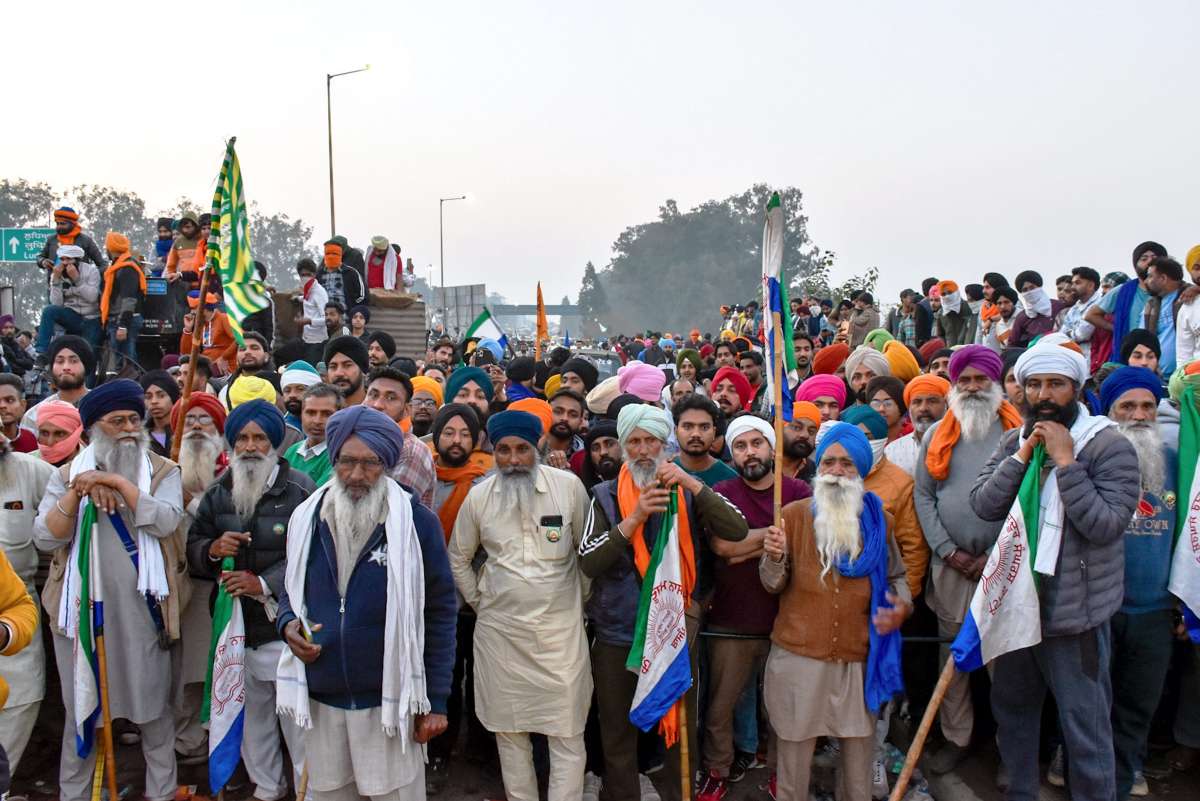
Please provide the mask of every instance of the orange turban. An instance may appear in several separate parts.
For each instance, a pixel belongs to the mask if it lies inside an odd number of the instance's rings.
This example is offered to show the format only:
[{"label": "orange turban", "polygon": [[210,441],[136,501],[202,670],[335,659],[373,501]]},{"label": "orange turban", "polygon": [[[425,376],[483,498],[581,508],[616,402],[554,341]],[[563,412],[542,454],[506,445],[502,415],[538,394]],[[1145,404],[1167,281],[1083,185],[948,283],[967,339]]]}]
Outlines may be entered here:
[{"label": "orange turban", "polygon": [[512,402],[506,408],[511,411],[522,411],[533,415],[541,421],[543,433],[547,433],[553,423],[553,412],[549,403],[539,398],[531,397]]},{"label": "orange turban", "polygon": [[920,374],[920,366],[916,359],[904,344],[894,339],[884,344],[883,353],[890,367],[891,375],[905,382],[910,381]]},{"label": "orange turban", "polygon": [[108,252],[113,253],[121,254],[129,252],[131,247],[129,239],[124,235],[114,231],[109,231],[106,236],[105,241],[105,247]]},{"label": "orange turban", "polygon": [[945,379],[933,374],[924,374],[918,376],[907,383],[904,390],[904,401],[906,406],[911,405],[913,396],[919,395],[936,394],[946,398],[951,388],[950,383]]},{"label": "orange turban", "polygon": [[959,288],[956,282],[949,280],[938,281],[937,286],[940,294],[944,296],[951,293],[957,292]]},{"label": "orange turban", "polygon": [[850,353],[850,347],[844,343],[836,343],[819,349],[812,358],[812,373],[817,374],[834,374],[838,368],[844,363]]},{"label": "orange turban", "polygon": [[793,406],[793,411],[792,415],[794,420],[805,419],[810,421],[815,425],[819,427],[821,424],[821,417],[820,412],[816,405],[809,401],[796,401]]}]

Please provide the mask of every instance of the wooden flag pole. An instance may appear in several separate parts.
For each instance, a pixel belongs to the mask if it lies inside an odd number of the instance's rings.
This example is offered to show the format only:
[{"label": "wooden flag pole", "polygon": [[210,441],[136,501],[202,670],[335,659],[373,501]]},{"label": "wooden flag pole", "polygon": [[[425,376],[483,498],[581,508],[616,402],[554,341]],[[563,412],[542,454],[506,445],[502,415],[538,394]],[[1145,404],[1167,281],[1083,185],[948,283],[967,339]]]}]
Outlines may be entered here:
[{"label": "wooden flag pole", "polygon": [[955,663],[952,655],[947,660],[938,680],[912,743],[907,753],[902,770],[889,797],[889,801],[900,801],[904,795],[913,772],[922,753],[925,742],[937,712],[956,673]]},{"label": "wooden flag pole", "polygon": [[307,757],[306,757],[302,770],[298,786],[296,790],[296,801],[304,801],[307,794],[309,779],[309,766]]},{"label": "wooden flag pole", "polygon": [[774,397],[772,398],[774,413],[774,428],[776,447],[774,462],[773,504],[774,510],[774,526],[782,527],[782,491],[783,461],[780,455],[783,450],[784,436],[783,438],[784,420],[782,405],[783,401],[782,384],[783,378],[782,330],[781,317],[779,311],[772,311],[772,328],[774,341],[773,358]]},{"label": "wooden flag pole", "polygon": [[686,692],[681,698],[678,717],[680,744],[680,775],[682,795],[682,801],[691,801],[692,795],[692,784],[691,771],[689,763],[689,745]]},{"label": "wooden flag pole", "polygon": [[[192,330],[193,344],[188,364],[185,368],[185,380],[182,388],[179,424],[179,431],[172,431],[171,460],[178,463],[184,427],[184,420],[188,411],[196,367],[202,349],[206,291],[209,265],[207,259],[200,273],[200,297]],[[214,232],[210,231],[210,237]]]},{"label": "wooden flag pole", "polygon": [[99,684],[103,726],[103,748],[109,795],[110,799],[118,799],[114,741],[112,729],[112,721],[108,687],[108,677],[104,636],[102,627],[98,627],[95,636],[96,649],[99,671]]}]

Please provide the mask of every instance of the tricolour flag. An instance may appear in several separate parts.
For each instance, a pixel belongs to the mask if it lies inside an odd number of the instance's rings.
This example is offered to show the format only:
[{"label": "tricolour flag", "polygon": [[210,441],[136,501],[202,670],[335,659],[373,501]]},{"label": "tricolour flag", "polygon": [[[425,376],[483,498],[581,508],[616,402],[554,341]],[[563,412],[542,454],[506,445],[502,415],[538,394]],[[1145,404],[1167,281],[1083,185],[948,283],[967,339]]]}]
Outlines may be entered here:
[{"label": "tricolour flag", "polygon": [[[240,600],[232,597],[221,584],[213,609],[213,634],[205,686],[205,700],[201,712],[202,722],[209,722],[209,783],[214,793],[219,793],[238,765],[243,734],[245,695],[244,672],[245,632]],[[222,572],[233,570],[233,557],[225,557],[222,564]]]},{"label": "tricolour flag", "polygon": [[644,732],[659,723],[669,748],[678,735],[678,716],[676,707],[692,684],[685,614],[688,602],[681,557],[678,496],[680,492],[671,493],[668,509],[662,516],[662,526],[643,579],[633,642],[627,661],[627,668],[637,673],[638,679],[629,715],[630,721]]},{"label": "tricolour flag", "polygon": [[[767,380],[767,396],[774,407],[776,395],[774,368],[777,348],[782,359],[783,380],[780,386],[783,420],[792,420],[793,388],[799,379],[792,339],[792,324],[785,277],[782,273],[785,223],[780,196],[775,191],[768,202],[762,244],[763,324],[767,346],[767,363],[765,369]],[[779,314],[781,341],[776,343],[773,316]]]},{"label": "tricolour flag", "polygon": [[541,353],[542,343],[549,339],[548,325],[540,280],[537,285],[536,304],[537,314],[536,318],[535,351],[535,360],[541,361]]},{"label": "tricolour flag", "polygon": [[1197,614],[1200,610],[1200,481],[1195,480],[1197,460],[1200,455],[1200,412],[1196,405],[1196,390],[1188,385],[1184,391],[1180,403],[1180,418],[1178,496],[1187,500],[1187,505],[1179,510],[1168,590],[1183,602],[1185,626],[1193,642],[1200,643],[1200,621]]},{"label": "tricolour flag", "polygon": [[485,307],[483,311],[473,321],[465,333],[464,338],[477,337],[481,339],[492,339],[496,341],[507,351],[508,347],[508,341],[506,335],[494,318],[489,310]]},{"label": "tricolour flag", "polygon": [[208,238],[207,257],[210,270],[218,270],[224,293],[224,304],[231,327],[238,343],[242,345],[242,325],[245,318],[269,305],[266,288],[259,278],[252,262],[248,230],[248,216],[240,165],[234,149],[235,139],[230,139],[213,196],[211,216],[211,232]]},{"label": "tricolour flag", "polygon": [[1000,655],[1038,644],[1041,640],[1040,609],[1033,569],[1037,554],[1042,467],[1046,457],[1045,447],[1039,444],[1034,449],[1016,498],[989,556],[959,633],[950,648],[958,670],[968,672],[987,664]]},{"label": "tricolour flag", "polygon": [[95,732],[101,713],[99,682],[100,672],[95,637],[103,632],[103,597],[100,570],[100,561],[96,553],[97,509],[89,498],[85,503],[77,532],[77,546],[73,551],[67,582],[79,588],[78,605],[71,613],[73,617],[73,712],[76,723],[76,748],[79,758],[86,758],[91,752],[95,742]]}]

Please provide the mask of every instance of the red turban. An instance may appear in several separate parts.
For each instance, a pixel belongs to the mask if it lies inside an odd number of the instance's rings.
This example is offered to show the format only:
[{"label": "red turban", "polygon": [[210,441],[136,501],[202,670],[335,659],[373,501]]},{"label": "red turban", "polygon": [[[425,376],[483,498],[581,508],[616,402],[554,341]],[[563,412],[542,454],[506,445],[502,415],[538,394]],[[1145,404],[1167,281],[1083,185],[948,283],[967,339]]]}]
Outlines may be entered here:
[{"label": "red turban", "polygon": [[[194,391],[189,395],[188,404],[189,409],[198,409],[208,414],[213,420],[218,432],[223,434],[226,417],[226,410],[217,397],[209,393],[200,391]],[[182,417],[186,416],[182,411],[183,398],[174,404],[171,413],[171,420],[172,430],[177,432],[182,430]]]},{"label": "red turban", "polygon": [[946,348],[945,340],[939,338],[934,338],[929,340],[919,348],[919,352],[926,365],[931,361],[933,354],[942,349]]},{"label": "red turban", "polygon": [[844,343],[835,343],[819,349],[812,358],[812,373],[817,374],[833,374],[845,361],[851,352],[848,345]]},{"label": "red turban", "polygon": [[754,396],[754,392],[748,380],[741,371],[733,367],[725,366],[718,370],[711,383],[714,389],[724,380],[729,380],[733,385],[737,393],[743,409],[748,411]]}]

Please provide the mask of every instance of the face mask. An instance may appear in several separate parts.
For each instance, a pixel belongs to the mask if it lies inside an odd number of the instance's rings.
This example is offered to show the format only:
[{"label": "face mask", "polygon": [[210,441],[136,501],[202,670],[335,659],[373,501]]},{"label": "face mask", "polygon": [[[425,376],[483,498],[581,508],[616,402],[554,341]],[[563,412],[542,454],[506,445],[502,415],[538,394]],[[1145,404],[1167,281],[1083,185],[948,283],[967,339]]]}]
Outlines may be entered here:
[{"label": "face mask", "polygon": [[1023,309],[1028,317],[1041,316],[1050,316],[1052,307],[1050,299],[1046,294],[1043,288],[1036,287],[1019,295]]},{"label": "face mask", "polygon": [[815,317],[821,315],[821,307],[818,305],[814,305],[809,307],[810,314]]},{"label": "face mask", "polygon": [[883,455],[884,449],[887,444],[887,439],[885,438],[869,440],[872,452],[872,467],[878,464],[880,459]]}]

